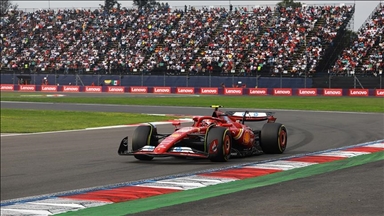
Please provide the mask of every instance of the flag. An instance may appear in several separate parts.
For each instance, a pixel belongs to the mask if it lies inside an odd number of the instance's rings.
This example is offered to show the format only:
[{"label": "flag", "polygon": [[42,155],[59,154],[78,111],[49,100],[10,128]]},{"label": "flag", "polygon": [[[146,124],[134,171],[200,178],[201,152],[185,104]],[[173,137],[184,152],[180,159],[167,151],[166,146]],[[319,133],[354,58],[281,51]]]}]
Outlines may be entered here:
[{"label": "flag", "polygon": [[104,84],[107,85],[117,86],[120,85],[120,81],[118,80],[104,80]]}]

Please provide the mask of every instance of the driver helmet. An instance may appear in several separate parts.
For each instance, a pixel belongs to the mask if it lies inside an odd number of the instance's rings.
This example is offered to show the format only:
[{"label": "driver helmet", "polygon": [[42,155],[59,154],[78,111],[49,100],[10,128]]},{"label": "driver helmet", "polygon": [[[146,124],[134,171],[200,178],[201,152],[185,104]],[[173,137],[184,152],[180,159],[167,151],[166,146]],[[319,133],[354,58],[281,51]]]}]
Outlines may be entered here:
[{"label": "driver helmet", "polygon": [[208,126],[214,124],[216,124],[216,121],[211,119],[206,119],[202,120],[202,121],[201,125],[204,126]]}]

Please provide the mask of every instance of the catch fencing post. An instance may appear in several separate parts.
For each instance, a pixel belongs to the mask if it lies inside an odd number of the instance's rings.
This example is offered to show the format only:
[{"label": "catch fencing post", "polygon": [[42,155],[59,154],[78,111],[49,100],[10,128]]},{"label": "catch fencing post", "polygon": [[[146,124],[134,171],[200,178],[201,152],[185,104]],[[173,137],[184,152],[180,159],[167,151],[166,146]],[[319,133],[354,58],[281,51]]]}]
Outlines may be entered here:
[{"label": "catch fencing post", "polygon": [[282,72],[280,72],[280,88],[282,88]]},{"label": "catch fencing post", "polygon": [[141,73],[141,86],[143,86],[143,77],[144,73]]}]

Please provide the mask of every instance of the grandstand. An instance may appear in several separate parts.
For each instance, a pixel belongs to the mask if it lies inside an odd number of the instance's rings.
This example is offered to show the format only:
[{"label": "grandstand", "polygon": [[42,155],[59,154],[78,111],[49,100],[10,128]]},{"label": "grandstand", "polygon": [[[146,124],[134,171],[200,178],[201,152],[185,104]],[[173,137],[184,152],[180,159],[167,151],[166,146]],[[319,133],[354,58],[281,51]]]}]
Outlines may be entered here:
[{"label": "grandstand", "polygon": [[144,10],[123,8],[106,11],[101,8],[91,10],[86,9],[37,10],[32,12],[12,11],[0,18],[1,38],[1,73],[25,73],[88,74],[162,74],[175,75],[262,76],[313,77],[327,72],[341,76],[356,74],[363,74],[367,76],[377,76],[383,68],[383,28],[384,6],[380,3],[357,33],[352,43],[345,48],[341,43],[355,12],[354,5],[343,4],[318,6],[314,5],[306,5],[297,9],[272,6],[248,7],[236,6],[232,12],[227,8],[218,8],[210,7],[178,9],[173,10],[166,5]]}]

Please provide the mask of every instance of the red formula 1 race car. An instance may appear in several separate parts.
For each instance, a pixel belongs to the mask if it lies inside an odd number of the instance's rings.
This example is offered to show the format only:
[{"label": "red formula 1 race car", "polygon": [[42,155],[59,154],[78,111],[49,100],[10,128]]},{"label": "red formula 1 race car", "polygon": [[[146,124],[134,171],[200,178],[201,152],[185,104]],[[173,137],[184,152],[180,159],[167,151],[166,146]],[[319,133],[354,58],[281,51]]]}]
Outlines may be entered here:
[{"label": "red formula 1 race car", "polygon": [[[194,116],[192,126],[182,128],[180,122],[173,122],[175,128],[173,132],[164,134],[158,133],[156,126],[149,123],[145,125],[141,125],[136,128],[133,134],[131,146],[129,145],[127,136],[122,140],[118,152],[119,155],[132,155],[139,160],[151,160],[155,157],[166,157],[170,156],[179,157],[184,157],[207,158],[213,161],[225,162],[231,157],[244,157],[263,153],[272,154],[280,154],[284,152],[287,146],[287,131],[284,125],[279,123],[275,123],[276,119],[271,112],[239,111],[231,111],[223,112],[218,109],[222,106],[210,106],[215,109],[211,116]],[[266,121],[261,130],[254,130],[245,124],[245,122]]]}]

